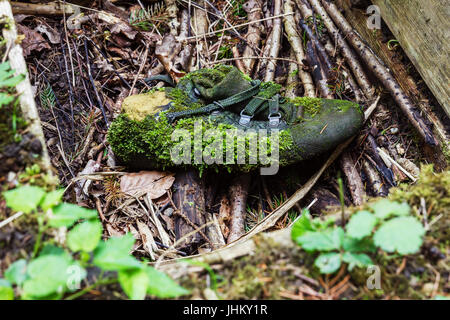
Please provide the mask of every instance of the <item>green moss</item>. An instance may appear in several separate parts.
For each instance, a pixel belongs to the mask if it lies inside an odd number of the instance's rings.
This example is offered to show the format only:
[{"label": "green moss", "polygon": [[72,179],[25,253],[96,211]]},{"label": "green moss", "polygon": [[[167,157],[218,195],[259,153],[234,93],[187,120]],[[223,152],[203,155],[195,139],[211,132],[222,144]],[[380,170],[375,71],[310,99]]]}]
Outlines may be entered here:
[{"label": "green moss", "polygon": [[434,173],[432,165],[421,165],[421,172],[417,183],[413,185],[407,184],[401,184],[396,188],[391,190],[390,198],[394,200],[407,200],[413,208],[419,210],[421,203],[421,199],[424,199],[429,212],[429,218],[439,214],[450,215],[450,171],[445,171],[441,173]]},{"label": "green moss", "polygon": [[273,97],[275,95],[280,92],[282,86],[273,82],[269,81],[270,82],[263,82],[260,86],[261,90],[258,94],[257,96],[265,99],[269,99]]},{"label": "green moss", "polygon": [[319,98],[301,97],[298,97],[290,99],[287,100],[294,104],[294,106],[299,107],[303,107],[304,109],[304,113],[309,115],[312,118],[316,116],[321,111],[322,107],[322,100],[323,99]]},{"label": "green moss", "polygon": [[183,90],[179,88],[170,88],[166,90],[166,96],[172,100],[172,105],[171,112],[175,112],[182,111],[190,109],[196,109],[201,107],[205,104],[203,104],[199,102],[192,102],[191,99],[187,93]]},{"label": "green moss", "polygon": [[[234,171],[248,172],[264,165],[259,162],[258,155],[262,146],[266,145],[266,150],[271,150],[272,137],[258,137],[256,132],[247,132],[242,136],[237,136],[233,141],[233,157],[234,163],[225,164],[227,151],[232,146],[227,146],[227,130],[233,130],[237,128],[229,124],[212,121],[207,117],[194,117],[182,119],[173,124],[169,124],[163,111],[157,121],[149,115],[143,121],[132,120],[125,114],[120,115],[111,125],[108,134],[108,140],[116,156],[121,160],[131,165],[164,169],[174,167],[170,152],[180,141],[172,141],[172,131],[182,129],[189,131],[191,142],[191,164],[183,166],[193,166],[201,172],[207,169]],[[205,153],[206,147],[211,146],[213,139],[205,139],[206,130],[218,130],[222,137],[223,145],[224,164],[215,163],[207,165],[202,160],[200,164],[195,163],[194,150],[201,150]],[[289,130],[282,130],[279,136],[279,150],[281,160],[280,165],[289,165],[289,155],[293,152],[295,147]],[[194,123],[202,123],[202,146],[194,145]],[[245,146],[245,164],[238,164],[237,145],[242,142]],[[249,164],[249,158],[258,159],[257,163]],[[250,147],[253,143],[257,139],[257,146],[255,150]],[[211,153],[212,157],[216,156],[213,149]]]}]

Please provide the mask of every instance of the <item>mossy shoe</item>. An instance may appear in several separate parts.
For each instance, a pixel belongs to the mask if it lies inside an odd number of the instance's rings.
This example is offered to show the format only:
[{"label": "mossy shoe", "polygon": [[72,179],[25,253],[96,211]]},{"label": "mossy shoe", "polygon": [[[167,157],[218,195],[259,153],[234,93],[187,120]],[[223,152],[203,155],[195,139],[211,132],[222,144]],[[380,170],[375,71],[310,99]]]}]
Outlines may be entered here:
[{"label": "mossy shoe", "polygon": [[211,69],[202,69],[191,73],[182,78],[175,88],[164,88],[129,97],[123,102],[121,115],[112,122],[108,134],[108,140],[117,158],[131,167],[164,169],[179,166],[193,166],[202,170],[206,168],[225,168],[229,171],[246,171],[273,164],[284,166],[314,157],[333,148],[359,131],[363,122],[363,113],[359,105],[350,101],[315,98],[298,97],[293,99],[284,98],[281,94],[281,86],[271,82],[262,82],[251,79],[234,67],[222,65]]}]

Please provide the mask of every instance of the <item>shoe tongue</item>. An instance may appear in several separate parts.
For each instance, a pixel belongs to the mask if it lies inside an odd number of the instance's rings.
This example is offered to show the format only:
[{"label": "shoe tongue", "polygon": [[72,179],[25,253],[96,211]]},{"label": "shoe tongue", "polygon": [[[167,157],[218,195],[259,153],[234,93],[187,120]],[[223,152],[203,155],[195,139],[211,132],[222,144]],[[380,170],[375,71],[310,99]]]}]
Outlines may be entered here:
[{"label": "shoe tongue", "polygon": [[213,76],[209,77],[206,71],[201,74],[202,79],[195,77],[192,79],[196,87],[200,92],[203,98],[207,100],[214,101],[221,100],[243,91],[251,87],[250,81],[246,80],[244,76],[237,68],[233,67],[228,73],[224,73],[222,77]]}]

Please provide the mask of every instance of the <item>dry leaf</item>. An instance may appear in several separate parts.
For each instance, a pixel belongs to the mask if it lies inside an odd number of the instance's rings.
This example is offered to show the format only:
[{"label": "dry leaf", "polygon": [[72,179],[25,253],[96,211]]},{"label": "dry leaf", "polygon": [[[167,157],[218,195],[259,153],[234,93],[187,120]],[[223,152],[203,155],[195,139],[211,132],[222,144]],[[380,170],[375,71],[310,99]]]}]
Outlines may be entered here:
[{"label": "dry leaf", "polygon": [[170,75],[175,82],[178,82],[180,78],[184,76],[185,73],[176,69],[174,65],[176,60],[177,56],[181,49],[181,43],[178,42],[173,35],[170,34],[163,37],[161,44],[156,47],[155,51],[155,55],[164,66],[166,70]]},{"label": "dry leaf", "polygon": [[50,49],[51,47],[50,46],[44,38],[36,31],[24,26],[18,23],[17,28],[18,26],[18,31],[19,33],[24,35],[26,37],[22,40],[21,45],[23,49],[24,55],[24,56],[28,56],[33,50],[37,51],[41,51],[43,49]]},{"label": "dry leaf", "polygon": [[172,185],[175,179],[173,173],[166,172],[152,171],[139,171],[141,172],[127,174],[121,177],[120,186],[122,192],[131,196],[139,196],[147,193],[151,199],[155,199],[163,196]]},{"label": "dry leaf", "polygon": [[43,24],[39,24],[34,30],[38,32],[43,33],[48,37],[49,41],[53,44],[58,44],[62,41],[58,32],[52,28],[48,26]]}]

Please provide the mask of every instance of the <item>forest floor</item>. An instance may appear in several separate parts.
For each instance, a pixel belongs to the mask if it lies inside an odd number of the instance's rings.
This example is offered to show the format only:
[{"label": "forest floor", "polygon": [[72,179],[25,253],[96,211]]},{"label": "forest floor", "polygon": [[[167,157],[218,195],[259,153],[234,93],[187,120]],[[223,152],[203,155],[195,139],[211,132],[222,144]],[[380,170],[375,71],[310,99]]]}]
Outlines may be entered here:
[{"label": "forest floor", "polygon": [[[190,292],[186,297],[208,299],[429,299],[449,296],[450,194],[449,152],[446,146],[436,147],[428,146],[375,74],[363,63],[374,92],[368,97],[348,63],[331,40],[331,35],[320,17],[305,19],[327,51],[333,70],[324,90],[313,76],[316,87],[314,95],[357,101],[367,110],[377,96],[381,97],[376,108],[358,135],[338,158],[311,184],[311,175],[319,171],[332,153],[281,169],[276,176],[261,176],[253,171],[244,194],[245,234],[259,226],[265,231],[276,231],[275,239],[258,234],[242,243],[251,241],[254,247],[233,259],[210,260],[204,263],[172,263],[170,259],[211,254],[217,248],[204,240],[194,247],[172,247],[179,238],[175,230],[180,218],[172,198],[174,180],[171,172],[153,172],[141,188],[152,186],[155,196],[137,198],[124,193],[123,177],[127,177],[136,184],[136,174],[116,161],[107,140],[108,125],[120,114],[122,101],[128,96],[162,86],[164,82],[144,80],[158,74],[170,74],[175,81],[187,72],[220,64],[234,65],[253,78],[282,84],[284,94],[308,95],[301,78],[302,73],[313,74],[311,55],[299,61],[289,27],[287,10],[292,6],[295,31],[306,49],[313,42],[299,26],[300,20],[311,8],[301,8],[302,1],[249,1],[235,0],[231,1],[160,1],[145,1],[133,6],[125,1],[98,1],[88,5],[81,1],[65,14],[58,8],[49,15],[15,11],[14,15],[54,175],[58,177],[60,187],[65,188],[64,201],[96,210],[103,226],[105,239],[130,233],[137,239],[132,251],[135,257],[152,260]],[[314,217],[340,216],[342,204],[347,215],[362,209],[384,197],[409,203],[412,215],[428,226],[420,252],[404,256],[378,251],[370,255],[374,265],[381,267],[381,288],[369,289],[367,282],[370,275],[364,267],[348,271],[343,264],[338,271],[328,275],[321,274],[313,262],[316,255],[305,251],[291,240],[290,228],[306,206]],[[55,188],[54,179],[36,161],[43,150],[38,138],[30,133],[16,105],[0,108],[0,182],[4,191],[29,183],[51,190]],[[233,218],[233,188],[241,183],[241,176],[235,174],[208,172],[202,177],[207,211],[215,218],[226,253],[230,222]],[[38,232],[35,219],[23,216],[0,229],[0,277],[15,260],[30,258]],[[419,96],[412,98],[423,100],[447,133],[450,122],[400,46],[392,47],[392,56],[414,82]],[[83,298],[127,298],[115,284],[89,291]],[[385,46],[393,36],[383,22],[382,29],[374,32]],[[14,214],[0,198],[0,222]],[[58,243],[59,232],[50,232],[44,236],[47,243]],[[270,225],[266,219],[281,209],[284,213]],[[289,206],[289,200],[306,187],[306,194]],[[2,44],[2,57],[6,57],[9,48]],[[155,247],[148,246],[148,236],[155,239]],[[274,67],[266,57],[270,57],[276,62]],[[162,177],[165,183],[154,183]]]}]

